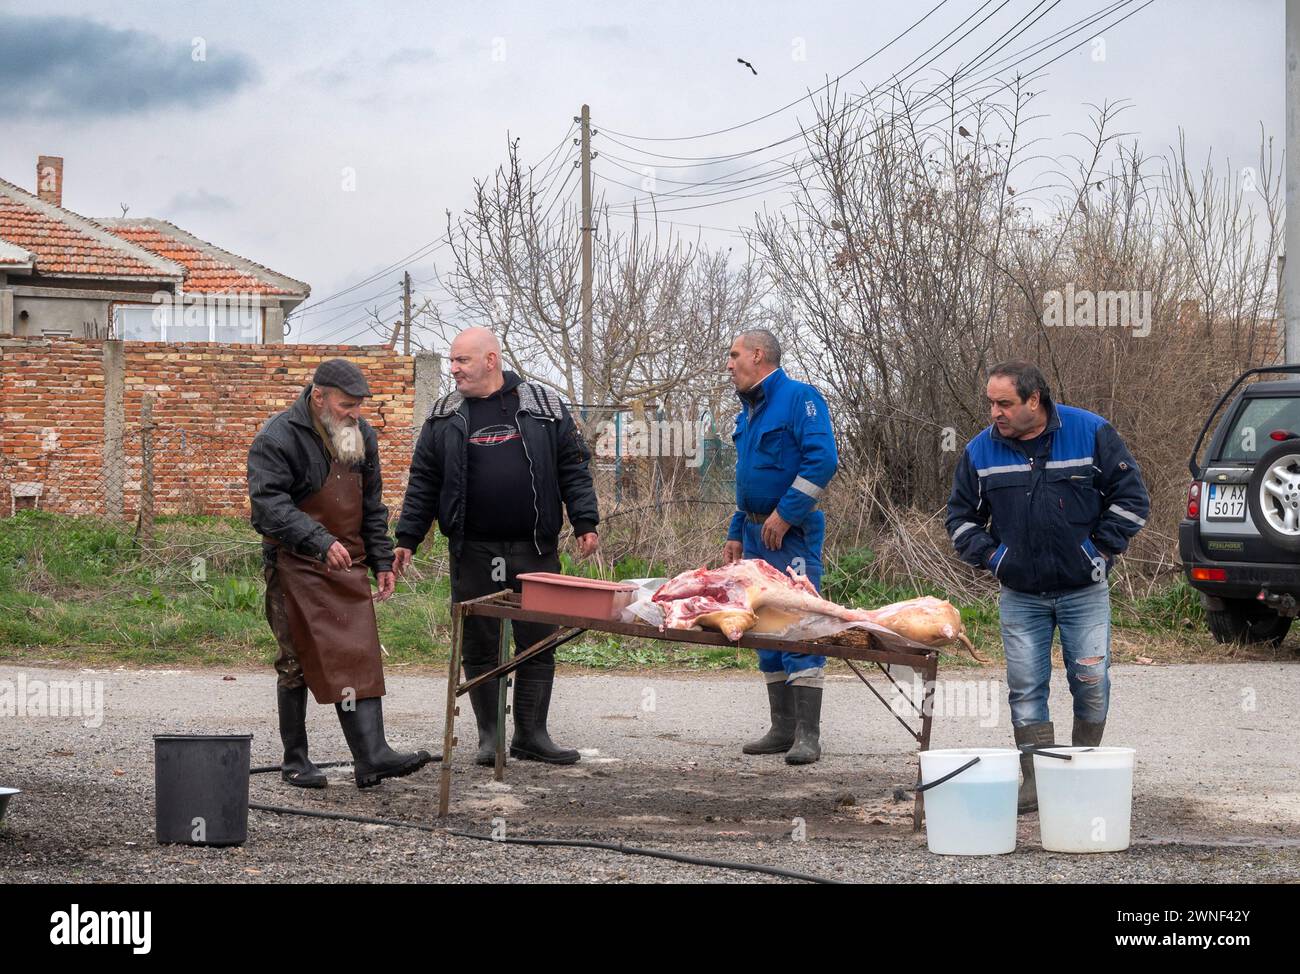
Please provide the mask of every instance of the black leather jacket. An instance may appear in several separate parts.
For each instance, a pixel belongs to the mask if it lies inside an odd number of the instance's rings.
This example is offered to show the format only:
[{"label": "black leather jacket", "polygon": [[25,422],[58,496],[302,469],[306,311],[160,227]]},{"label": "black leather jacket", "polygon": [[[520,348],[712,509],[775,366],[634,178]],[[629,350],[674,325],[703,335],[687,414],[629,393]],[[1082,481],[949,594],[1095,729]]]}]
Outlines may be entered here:
[{"label": "black leather jacket", "polygon": [[[273,538],[300,554],[322,560],[336,539],[320,524],[296,506],[324,484],[332,461],[313,423],[308,400],[313,386],[309,383],[297,401],[288,409],[269,418],[255,438],[248,455],[248,478],[252,525],[262,535]],[[389,513],[383,502],[377,438],[374,429],[362,418],[359,423],[365,446],[365,458],[359,466],[362,474],[363,512],[361,535],[366,551],[366,564],[376,573],[392,570],[393,548],[388,529]],[[264,559],[274,560],[275,546],[264,543]]]},{"label": "black leather jacket", "polygon": [[[516,417],[531,470],[534,502],[534,528],[532,542],[539,555],[555,551],[563,521],[562,502],[577,536],[594,531],[599,521],[597,501],[588,466],[590,454],[567,408],[553,391],[534,383],[520,382],[517,387],[520,407]],[[421,432],[413,454],[406,491],[396,532],[398,545],[415,551],[436,519],[453,555],[460,555],[464,538],[468,424],[468,406],[459,392],[452,392],[435,402]],[[506,372],[508,380],[516,379],[514,373]]]}]

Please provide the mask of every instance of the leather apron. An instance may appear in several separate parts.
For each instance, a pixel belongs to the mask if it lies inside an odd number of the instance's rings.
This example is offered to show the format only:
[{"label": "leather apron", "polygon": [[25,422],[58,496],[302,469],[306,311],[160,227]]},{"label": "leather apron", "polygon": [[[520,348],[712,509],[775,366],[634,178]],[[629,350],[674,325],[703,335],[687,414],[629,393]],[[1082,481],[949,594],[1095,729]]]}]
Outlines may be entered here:
[{"label": "leather apron", "polygon": [[325,704],[383,696],[385,692],[377,625],[362,536],[362,473],[335,459],[323,487],[300,502],[299,508],[326,528],[347,550],[352,559],[351,570],[331,570],[321,561],[299,555],[277,542],[277,562],[289,628],[305,681],[319,704]]}]

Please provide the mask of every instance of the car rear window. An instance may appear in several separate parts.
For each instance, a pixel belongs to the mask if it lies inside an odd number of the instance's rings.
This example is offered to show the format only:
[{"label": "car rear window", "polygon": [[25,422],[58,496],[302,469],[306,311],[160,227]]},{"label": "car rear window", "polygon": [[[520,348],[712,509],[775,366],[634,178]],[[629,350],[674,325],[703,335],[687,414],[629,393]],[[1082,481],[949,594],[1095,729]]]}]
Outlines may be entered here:
[{"label": "car rear window", "polygon": [[1239,411],[1229,434],[1224,440],[1218,461],[1252,463],[1275,444],[1270,435],[1275,429],[1300,433],[1300,397],[1290,396],[1248,398]]}]

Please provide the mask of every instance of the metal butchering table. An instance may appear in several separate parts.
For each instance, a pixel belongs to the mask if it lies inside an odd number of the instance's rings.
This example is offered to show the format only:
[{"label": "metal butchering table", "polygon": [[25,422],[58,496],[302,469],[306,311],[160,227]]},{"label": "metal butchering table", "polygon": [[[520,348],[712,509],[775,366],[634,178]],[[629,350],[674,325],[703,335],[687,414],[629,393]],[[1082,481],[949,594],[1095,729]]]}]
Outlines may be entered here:
[{"label": "metal butchering table", "polygon": [[[660,641],[805,653],[842,659],[918,744],[918,752],[929,748],[939,653],[934,649],[910,643],[906,649],[884,645],[873,633],[870,647],[832,643],[793,641],[748,632],[736,643],[720,632],[708,630],[661,630],[644,623],[629,623],[522,609],[519,593],[507,590],[451,605],[452,636],[447,685],[447,695],[438,814],[441,819],[449,813],[452,752],[457,742],[454,722],[459,713],[457,698],[483,683],[509,675],[524,661],[592,630]],[[498,666],[472,680],[460,681],[464,624],[467,615],[501,619]],[[919,704],[906,693],[901,693],[920,722],[919,730],[905,720],[867,679],[858,663],[873,663],[902,691],[889,669],[896,664],[921,673],[924,693]],[[550,635],[510,657],[511,621],[548,624],[558,628]],[[507,679],[501,679],[499,685],[494,779],[504,780],[506,748]],[[923,793],[914,791],[913,828],[919,831],[923,817]],[[916,780],[920,784],[919,759]]]}]

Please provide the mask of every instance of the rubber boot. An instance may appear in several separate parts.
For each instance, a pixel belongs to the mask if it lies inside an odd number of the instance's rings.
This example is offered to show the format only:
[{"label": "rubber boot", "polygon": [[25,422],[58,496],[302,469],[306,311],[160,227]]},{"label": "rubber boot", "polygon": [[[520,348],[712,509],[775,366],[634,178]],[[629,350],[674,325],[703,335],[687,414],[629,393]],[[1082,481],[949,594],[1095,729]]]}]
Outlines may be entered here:
[{"label": "rubber boot", "polygon": [[[478,731],[478,749],[475,756],[475,764],[482,766],[494,766],[495,762],[498,704],[499,679],[487,682],[469,691],[468,695],[473,709]],[[468,681],[493,669],[498,664],[477,664],[465,663],[464,668],[465,676]]]},{"label": "rubber boot", "polygon": [[802,765],[816,762],[821,756],[819,740],[820,732],[820,719],[823,691],[822,687],[815,687],[795,685],[789,688],[793,694],[795,716],[796,720],[794,742],[785,755],[785,763],[793,765]]},{"label": "rubber boot", "polygon": [[554,665],[525,665],[515,672],[514,683],[513,710],[515,728],[509,751],[511,757],[560,765],[568,765],[578,762],[580,756],[577,750],[558,747],[550,738],[546,727],[554,678]]},{"label": "rubber boot", "polygon": [[345,709],[341,703],[335,705],[344,734],[353,756],[354,775],[358,788],[367,788],[378,784],[385,778],[407,776],[433,760],[429,752],[422,750],[412,753],[395,752],[385,741],[381,697],[372,697],[356,701],[354,710]]},{"label": "rubber boot", "polygon": [[[1032,753],[1027,753],[1022,749],[1020,759],[1023,778],[1018,795],[1018,814],[1024,814],[1038,809],[1035,776]],[[1054,727],[1050,721],[1013,728],[1015,740],[1018,748],[1026,745],[1049,746],[1054,744]]]},{"label": "rubber boot", "polygon": [[742,748],[743,753],[752,755],[781,753],[789,750],[795,741],[795,724],[794,697],[791,687],[783,680],[766,683],[769,700],[771,726],[768,732],[761,738],[744,744]]},{"label": "rubber boot", "polygon": [[281,771],[282,780],[294,786],[305,788],[323,788],[327,786],[327,776],[308,759],[308,743],[305,724],[308,691],[306,686],[290,689],[277,686],[277,701],[280,734],[284,749]]},{"label": "rubber boot", "polygon": [[1099,747],[1101,743],[1106,721],[1096,722],[1085,721],[1075,717],[1072,732],[1072,746],[1081,747]]}]

